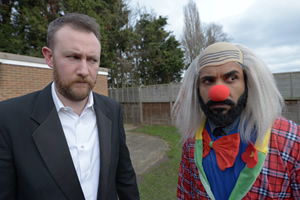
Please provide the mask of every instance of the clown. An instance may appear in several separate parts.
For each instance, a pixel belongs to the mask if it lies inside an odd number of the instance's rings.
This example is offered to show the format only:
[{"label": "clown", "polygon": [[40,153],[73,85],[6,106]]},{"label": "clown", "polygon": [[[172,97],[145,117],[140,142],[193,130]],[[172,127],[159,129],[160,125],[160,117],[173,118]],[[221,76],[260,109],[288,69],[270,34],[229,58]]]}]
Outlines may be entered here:
[{"label": "clown", "polygon": [[179,94],[173,108],[176,119],[176,123],[182,135],[183,144],[178,183],[177,194],[177,199],[296,199],[300,199],[300,126],[280,116],[284,106],[284,101],[277,88],[273,76],[263,61],[246,47],[242,45],[220,42],[208,46],[191,64],[185,74]]}]

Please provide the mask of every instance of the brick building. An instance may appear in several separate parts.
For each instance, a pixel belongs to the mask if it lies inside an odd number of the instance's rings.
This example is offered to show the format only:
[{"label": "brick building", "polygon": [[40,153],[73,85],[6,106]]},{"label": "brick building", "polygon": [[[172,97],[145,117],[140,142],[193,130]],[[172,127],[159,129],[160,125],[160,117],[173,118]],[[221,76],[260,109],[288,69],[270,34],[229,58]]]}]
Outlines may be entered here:
[{"label": "brick building", "polygon": [[[52,69],[48,66],[43,58],[39,58],[6,53],[0,52],[0,101],[11,98],[19,96],[42,89],[46,86],[53,80],[52,75]],[[107,81],[108,69],[104,68],[99,68],[97,82],[93,90],[98,93],[108,96],[108,85]]]}]

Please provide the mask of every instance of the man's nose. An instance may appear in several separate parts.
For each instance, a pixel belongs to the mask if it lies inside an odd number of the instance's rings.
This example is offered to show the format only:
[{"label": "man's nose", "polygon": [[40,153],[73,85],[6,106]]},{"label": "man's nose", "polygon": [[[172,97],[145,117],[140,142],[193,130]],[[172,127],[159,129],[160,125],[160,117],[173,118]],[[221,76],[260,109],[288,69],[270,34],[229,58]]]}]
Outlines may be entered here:
[{"label": "man's nose", "polygon": [[77,74],[82,76],[85,77],[89,74],[88,65],[87,61],[86,59],[82,59],[77,69]]},{"label": "man's nose", "polygon": [[224,85],[220,85],[222,84],[218,85],[214,85],[214,86],[210,88],[209,92],[209,96],[211,100],[216,102],[223,101],[227,99],[230,93],[230,91],[228,87]]}]

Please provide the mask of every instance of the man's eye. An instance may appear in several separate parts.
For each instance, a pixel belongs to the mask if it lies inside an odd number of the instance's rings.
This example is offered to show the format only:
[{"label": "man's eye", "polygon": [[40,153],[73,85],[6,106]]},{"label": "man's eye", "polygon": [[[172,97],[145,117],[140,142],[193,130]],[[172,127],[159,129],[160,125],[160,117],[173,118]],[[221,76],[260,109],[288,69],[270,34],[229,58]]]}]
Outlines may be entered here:
[{"label": "man's eye", "polygon": [[80,58],[77,56],[68,56],[69,59],[73,59],[76,60]]},{"label": "man's eye", "polygon": [[97,62],[97,60],[95,59],[89,59],[89,62],[93,64]]},{"label": "man's eye", "polygon": [[213,80],[211,79],[205,79],[201,82],[204,84],[208,84],[213,83]]},{"label": "man's eye", "polygon": [[235,76],[230,76],[229,78],[229,82],[230,80],[231,82],[237,79],[237,76],[233,75]]}]

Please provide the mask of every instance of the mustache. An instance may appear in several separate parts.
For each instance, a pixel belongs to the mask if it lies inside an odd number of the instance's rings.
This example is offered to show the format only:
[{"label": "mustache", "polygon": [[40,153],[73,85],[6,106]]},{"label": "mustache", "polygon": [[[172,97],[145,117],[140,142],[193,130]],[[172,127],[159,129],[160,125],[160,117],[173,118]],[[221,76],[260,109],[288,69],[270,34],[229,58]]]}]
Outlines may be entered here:
[{"label": "mustache", "polygon": [[75,83],[79,82],[84,83],[88,83],[90,85],[94,84],[93,83],[91,79],[84,77],[79,77],[75,78],[70,82]]},{"label": "mustache", "polygon": [[77,77],[73,79],[72,82],[88,82],[89,80],[87,78],[83,77]]},{"label": "mustache", "polygon": [[229,99],[226,99],[226,100],[218,102],[217,102],[210,100],[206,103],[206,106],[209,106],[221,104],[234,105],[235,105],[235,102]]}]

